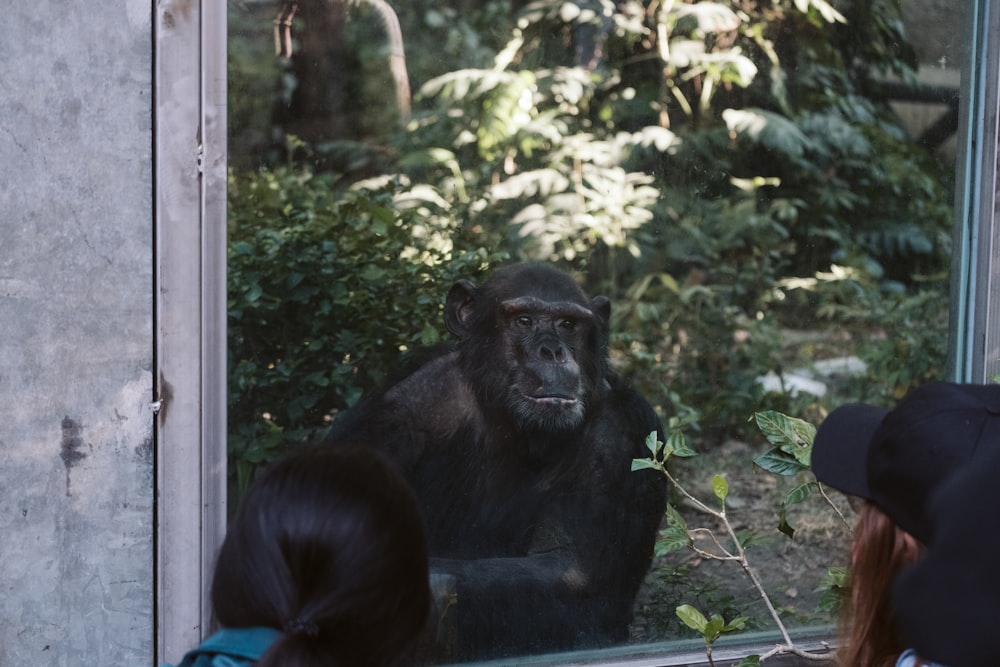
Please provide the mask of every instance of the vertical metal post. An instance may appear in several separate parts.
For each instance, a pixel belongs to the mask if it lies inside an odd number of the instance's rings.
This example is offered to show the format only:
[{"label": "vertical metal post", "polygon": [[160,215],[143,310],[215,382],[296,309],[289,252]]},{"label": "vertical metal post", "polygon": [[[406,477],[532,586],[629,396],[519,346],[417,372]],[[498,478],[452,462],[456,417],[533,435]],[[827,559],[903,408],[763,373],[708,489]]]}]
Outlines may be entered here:
[{"label": "vertical metal post", "polygon": [[988,0],[974,0],[970,5],[967,39],[970,51],[963,69],[962,89],[963,93],[958,140],[959,151],[957,168],[956,223],[953,247],[951,306],[951,343],[949,347],[949,379],[962,382],[986,383],[1000,371],[1000,256],[997,224],[998,142],[998,119],[1000,115],[1000,14]]},{"label": "vertical metal post", "polygon": [[227,2],[202,0],[201,46],[203,149],[202,165],[203,293],[203,355],[202,359],[204,415],[202,456],[203,476],[202,496],[203,500],[202,560],[203,576],[203,629],[210,624],[209,586],[217,552],[225,535],[227,514],[227,313],[227,184],[228,180],[227,69]]},{"label": "vertical metal post", "polygon": [[175,663],[210,630],[211,612],[207,599],[214,557],[225,529],[226,467],[226,327],[226,36],[225,3],[208,0],[163,0],[156,3],[154,14],[156,309],[156,392],[160,406],[156,426],[156,661]]}]

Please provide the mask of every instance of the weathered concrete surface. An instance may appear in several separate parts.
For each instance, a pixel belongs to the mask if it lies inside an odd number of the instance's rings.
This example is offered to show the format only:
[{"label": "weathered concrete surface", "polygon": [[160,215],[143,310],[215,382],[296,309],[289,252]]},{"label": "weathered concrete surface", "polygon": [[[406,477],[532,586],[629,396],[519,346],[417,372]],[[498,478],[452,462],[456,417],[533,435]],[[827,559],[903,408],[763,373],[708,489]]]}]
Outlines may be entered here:
[{"label": "weathered concrete surface", "polygon": [[153,661],[153,579],[152,348],[152,45],[149,0],[112,0],[100,3],[68,3],[56,0],[7,5],[0,26],[0,541],[0,665],[151,665]]}]

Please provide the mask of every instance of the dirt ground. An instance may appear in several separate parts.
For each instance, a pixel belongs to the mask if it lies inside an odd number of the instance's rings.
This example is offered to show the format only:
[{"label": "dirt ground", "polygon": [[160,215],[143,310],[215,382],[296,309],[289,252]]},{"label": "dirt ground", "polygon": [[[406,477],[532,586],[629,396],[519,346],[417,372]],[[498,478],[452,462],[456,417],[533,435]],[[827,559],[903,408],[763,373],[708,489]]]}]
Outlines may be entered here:
[{"label": "dirt ground", "polygon": [[[677,480],[693,495],[711,505],[718,506],[710,486],[713,474],[722,474],[728,483],[727,516],[737,531],[751,530],[760,540],[748,549],[748,560],[789,630],[802,626],[833,625],[837,619],[817,609],[828,567],[847,565],[850,535],[845,523],[830,506],[816,496],[789,510],[788,521],[796,531],[792,540],[777,530],[780,503],[789,489],[812,479],[808,472],[796,477],[780,477],[753,467],[752,460],[762,452],[742,442],[730,441],[712,445],[696,446],[699,456],[676,463]],[[748,616],[746,632],[778,631],[763,602],[738,563],[706,560],[687,548],[662,556],[653,566],[638,599],[632,635],[635,642],[649,642],[698,637],[679,621],[674,611],[679,604],[691,604],[707,616],[718,612],[727,622],[736,616]],[[690,504],[678,500],[679,494],[672,491],[672,498],[690,528],[714,527],[714,519],[695,510]],[[843,495],[829,489],[830,497],[850,524],[855,516]]]}]

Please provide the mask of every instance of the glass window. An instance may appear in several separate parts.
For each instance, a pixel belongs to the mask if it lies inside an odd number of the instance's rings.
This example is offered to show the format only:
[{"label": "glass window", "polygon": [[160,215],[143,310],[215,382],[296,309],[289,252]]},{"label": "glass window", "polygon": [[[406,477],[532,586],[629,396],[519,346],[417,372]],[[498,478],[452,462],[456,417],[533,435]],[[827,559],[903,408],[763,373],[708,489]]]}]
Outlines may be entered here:
[{"label": "glass window", "polygon": [[[852,510],[845,498],[818,494],[804,465],[765,437],[789,417],[816,425],[832,407],[851,400],[887,404],[930,379],[970,379],[999,360],[979,344],[970,304],[991,298],[972,279],[992,255],[969,244],[969,226],[993,205],[978,200],[973,182],[990,160],[967,152],[988,97],[970,94],[982,82],[967,66],[976,50],[976,4],[871,1],[842,6],[817,0],[763,3],[603,0],[346,2],[242,0],[228,4],[229,482],[231,508],[259,468],[288,448],[323,437],[362,398],[404,375],[414,352],[450,341],[444,305],[451,284],[466,278],[478,286],[499,267],[521,259],[546,261],[569,273],[588,295],[610,298],[609,371],[636,390],[661,419],[674,484],[652,469],[594,474],[597,465],[628,466],[646,450],[587,453],[639,426],[640,401],[581,436],[566,456],[466,457],[460,471],[426,459],[413,466],[414,483],[435,489],[425,501],[443,620],[423,650],[428,664],[533,655],[538,663],[655,660],[655,664],[693,664],[705,654],[706,632],[717,658],[763,653],[782,641],[813,652],[832,639],[838,577],[846,561]],[[510,409],[492,403],[482,428],[500,430]],[[461,482],[501,479],[502,499]],[[425,415],[431,402],[413,392],[399,404]],[[743,548],[762,593],[737,562]],[[669,512],[657,504],[669,487]]]}]

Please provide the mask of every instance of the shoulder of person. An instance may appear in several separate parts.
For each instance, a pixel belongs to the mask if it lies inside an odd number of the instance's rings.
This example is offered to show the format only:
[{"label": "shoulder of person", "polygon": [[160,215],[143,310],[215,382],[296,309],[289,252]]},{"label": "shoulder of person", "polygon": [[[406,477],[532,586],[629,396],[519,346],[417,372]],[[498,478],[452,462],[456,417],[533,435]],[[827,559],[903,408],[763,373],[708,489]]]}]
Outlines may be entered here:
[{"label": "shoulder of person", "polygon": [[187,653],[177,667],[244,667],[257,661],[267,650],[279,635],[279,631],[272,628],[257,627],[255,628],[228,628],[220,630],[204,640],[197,648]]},{"label": "shoulder of person", "polygon": [[944,666],[925,661],[920,661],[916,652],[912,649],[908,649],[900,655],[896,663],[896,667],[944,667]]}]

